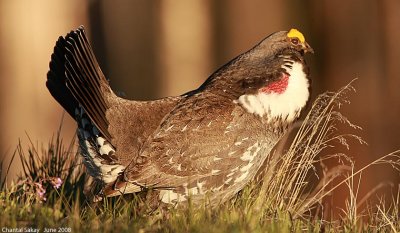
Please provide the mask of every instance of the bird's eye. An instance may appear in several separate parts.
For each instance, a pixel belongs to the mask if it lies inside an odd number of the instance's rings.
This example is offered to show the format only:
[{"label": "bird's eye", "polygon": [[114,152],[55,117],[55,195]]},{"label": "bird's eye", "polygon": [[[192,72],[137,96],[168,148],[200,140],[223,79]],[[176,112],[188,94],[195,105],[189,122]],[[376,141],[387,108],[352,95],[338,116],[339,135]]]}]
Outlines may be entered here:
[{"label": "bird's eye", "polygon": [[297,38],[291,38],[291,43],[294,45],[298,45],[299,43],[299,39]]}]

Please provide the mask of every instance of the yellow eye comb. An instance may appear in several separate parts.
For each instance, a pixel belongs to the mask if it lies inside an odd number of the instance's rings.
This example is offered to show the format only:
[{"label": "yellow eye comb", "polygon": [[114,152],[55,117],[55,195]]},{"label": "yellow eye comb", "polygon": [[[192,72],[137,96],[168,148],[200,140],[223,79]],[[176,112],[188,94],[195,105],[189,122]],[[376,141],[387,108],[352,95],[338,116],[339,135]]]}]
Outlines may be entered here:
[{"label": "yellow eye comb", "polygon": [[299,31],[297,29],[293,29],[293,28],[287,33],[287,37],[292,38],[298,38],[301,43],[304,43],[305,42],[305,38],[303,34]]}]

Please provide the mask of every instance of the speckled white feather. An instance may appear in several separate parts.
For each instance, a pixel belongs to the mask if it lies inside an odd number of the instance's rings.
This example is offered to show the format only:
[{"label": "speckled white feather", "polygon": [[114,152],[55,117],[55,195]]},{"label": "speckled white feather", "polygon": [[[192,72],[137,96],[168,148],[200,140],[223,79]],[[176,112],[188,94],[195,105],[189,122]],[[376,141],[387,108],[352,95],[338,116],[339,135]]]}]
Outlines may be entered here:
[{"label": "speckled white feather", "polygon": [[249,173],[248,169],[247,171],[241,174],[242,175],[238,177],[234,180],[234,184],[235,183],[241,182],[246,179]]},{"label": "speckled white feather", "polygon": [[[120,173],[124,171],[125,167],[121,165],[117,164],[110,165],[101,163],[104,160],[96,156],[96,152],[94,151],[93,150],[92,146],[86,139],[85,141],[85,145],[87,149],[87,154],[90,156],[85,156],[86,162],[91,164],[92,169],[96,169],[100,174],[99,174],[103,182],[108,183],[114,182],[118,177]],[[84,155],[86,154],[85,152]]]},{"label": "speckled white feather", "polygon": [[256,142],[246,150],[240,158],[243,161],[247,161],[252,162],[254,158],[258,153],[260,151],[261,147],[260,147],[258,142]]},{"label": "speckled white feather", "polygon": [[161,190],[159,194],[159,198],[163,203],[172,204],[178,202],[186,201],[186,195],[184,195],[174,192],[174,190]]},{"label": "speckled white feather", "polygon": [[111,145],[107,144],[103,144],[103,145],[99,147],[99,153],[103,155],[108,155],[111,151],[115,152],[115,151]]},{"label": "speckled white feather", "polygon": [[[84,161],[87,166],[89,173],[96,178],[102,180],[105,184],[109,183],[114,182],[123,171],[126,167],[119,164],[108,164],[104,163],[104,159],[99,155],[107,155],[111,152],[115,152],[115,149],[102,137],[98,135],[99,133],[96,127],[91,125],[92,123],[86,118],[82,116],[84,116],[85,112],[82,107],[75,109],[76,116],[81,119],[81,124],[78,133],[83,156],[85,159]],[[92,130],[85,129],[89,124]]]}]

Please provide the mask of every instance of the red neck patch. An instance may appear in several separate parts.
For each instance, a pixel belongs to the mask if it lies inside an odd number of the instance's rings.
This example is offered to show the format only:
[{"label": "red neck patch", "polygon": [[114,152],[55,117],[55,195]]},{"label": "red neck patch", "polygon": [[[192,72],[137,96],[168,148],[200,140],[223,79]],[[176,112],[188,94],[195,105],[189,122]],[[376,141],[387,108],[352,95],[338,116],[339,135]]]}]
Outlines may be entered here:
[{"label": "red neck patch", "polygon": [[268,94],[274,93],[281,94],[287,89],[289,79],[289,75],[288,75],[285,73],[284,73],[282,78],[278,81],[272,83],[267,86],[263,87],[264,88],[259,89],[260,92]]}]

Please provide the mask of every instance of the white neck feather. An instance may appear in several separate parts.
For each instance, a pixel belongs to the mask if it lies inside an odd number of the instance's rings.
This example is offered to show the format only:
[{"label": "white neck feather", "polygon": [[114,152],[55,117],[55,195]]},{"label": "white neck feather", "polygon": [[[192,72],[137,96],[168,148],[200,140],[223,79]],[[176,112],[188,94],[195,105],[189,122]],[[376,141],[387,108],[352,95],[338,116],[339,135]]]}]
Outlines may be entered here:
[{"label": "white neck feather", "polygon": [[290,75],[287,88],[283,93],[266,93],[262,92],[252,95],[241,95],[235,103],[239,104],[249,112],[257,115],[261,117],[267,116],[268,121],[278,118],[286,119],[287,122],[291,122],[297,118],[301,110],[306,104],[309,97],[309,82],[303,70],[303,65],[298,62],[294,62],[291,69],[284,66],[281,68],[285,68]]}]

